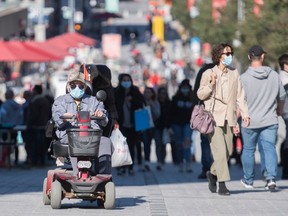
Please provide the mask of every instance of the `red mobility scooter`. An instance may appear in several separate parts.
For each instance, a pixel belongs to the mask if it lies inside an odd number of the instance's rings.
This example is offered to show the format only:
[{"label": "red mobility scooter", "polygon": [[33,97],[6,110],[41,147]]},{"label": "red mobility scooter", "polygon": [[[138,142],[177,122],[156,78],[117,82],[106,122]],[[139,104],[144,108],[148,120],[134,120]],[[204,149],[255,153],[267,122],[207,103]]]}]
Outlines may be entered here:
[{"label": "red mobility scooter", "polygon": [[100,140],[102,135],[102,130],[90,129],[90,121],[100,119],[90,115],[89,112],[83,111],[78,111],[77,116],[69,117],[75,119],[78,126],[78,128],[66,129],[67,132],[69,145],[62,144],[58,141],[53,142],[53,153],[55,157],[64,157],[69,158],[69,156],[77,158],[77,163],[78,171],[77,176],[73,175],[72,169],[63,169],[49,170],[48,174],[43,183],[43,205],[50,205],[54,209],[61,209],[61,202],[64,198],[88,200],[92,202],[96,201],[99,207],[103,207],[106,209],[113,209],[115,206],[115,186],[112,180],[112,175],[106,174],[99,174],[95,173],[95,166],[98,156]]}]

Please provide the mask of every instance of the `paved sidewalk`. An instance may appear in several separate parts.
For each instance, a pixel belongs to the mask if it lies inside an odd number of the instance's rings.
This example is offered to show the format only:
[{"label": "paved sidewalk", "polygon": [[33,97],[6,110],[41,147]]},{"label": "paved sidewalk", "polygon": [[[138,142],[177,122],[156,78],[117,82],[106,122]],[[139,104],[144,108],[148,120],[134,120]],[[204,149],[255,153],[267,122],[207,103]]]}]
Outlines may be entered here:
[{"label": "paved sidewalk", "polygon": [[[275,193],[264,190],[265,183],[262,179],[259,164],[256,168],[256,179],[253,190],[244,189],[240,182],[242,175],[242,168],[233,164],[230,168],[231,174],[231,181],[227,183],[227,187],[231,190],[231,196],[226,197],[211,193],[208,189],[208,184],[206,179],[202,180],[196,179],[201,170],[200,158],[201,152],[199,137],[196,136],[196,162],[193,163],[193,173],[179,173],[177,167],[171,163],[171,153],[167,153],[167,162],[161,171],[156,171],[156,164],[151,162],[151,172],[141,172],[139,166],[135,166],[135,176],[116,176],[116,170],[113,170],[113,179],[116,186],[116,208],[113,210],[107,210],[98,208],[95,202],[91,203],[86,201],[66,199],[62,201],[62,209],[58,210],[54,210],[49,206],[42,205],[42,183],[49,169],[54,169],[55,166],[27,169],[20,168],[4,169],[0,168],[0,216],[61,216],[65,215],[74,216],[90,216],[101,215],[117,216],[121,215],[126,216],[184,216],[205,215],[209,216],[222,215],[259,215],[270,216],[287,215],[288,209],[288,180],[280,180],[281,169],[279,166],[277,184],[278,188]],[[155,147],[153,144],[151,151],[152,161],[155,161]],[[23,154],[23,147],[21,147],[20,152],[21,159],[26,158]],[[259,155],[256,153],[256,161],[259,161]]]},{"label": "paved sidewalk", "polygon": [[227,197],[210,193],[207,186],[207,181],[197,179],[197,176],[200,172],[201,168],[200,164],[195,162],[193,165],[193,173],[179,173],[177,167],[170,163],[167,163],[162,171],[156,171],[156,165],[152,163],[150,172],[143,172],[139,171],[137,165],[135,168],[136,171],[134,176],[117,176],[113,169],[114,181],[116,185],[116,209],[112,210],[99,209],[95,203],[86,202],[79,200],[63,200],[62,210],[54,210],[49,206],[42,205],[42,182],[46,175],[48,169],[54,168],[54,166],[42,168],[25,169],[15,168],[10,170],[4,169],[0,169],[0,202],[1,216],[14,216],[77,215],[97,215],[154,216],[162,215],[177,216],[208,215],[287,215],[288,209],[287,201],[288,199],[288,181],[277,180],[278,190],[272,193],[264,190],[265,182],[261,180],[260,172],[258,168],[255,184],[255,189],[251,190],[244,189],[240,183],[240,179],[242,175],[242,169],[237,166],[231,166],[231,173],[232,181],[226,184],[231,191],[231,196]]}]

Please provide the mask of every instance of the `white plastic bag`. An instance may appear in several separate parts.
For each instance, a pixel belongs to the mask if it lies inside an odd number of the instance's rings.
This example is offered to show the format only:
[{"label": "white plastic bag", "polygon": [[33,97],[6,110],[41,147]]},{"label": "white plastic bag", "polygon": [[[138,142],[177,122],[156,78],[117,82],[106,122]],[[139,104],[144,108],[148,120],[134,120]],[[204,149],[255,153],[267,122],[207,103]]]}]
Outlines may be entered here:
[{"label": "white plastic bag", "polygon": [[127,165],[131,165],[133,163],[132,160],[129,149],[126,139],[123,135],[119,129],[120,128],[115,128],[112,132],[110,138],[114,148],[114,152],[113,152],[111,161],[112,165],[112,167],[118,167]]}]

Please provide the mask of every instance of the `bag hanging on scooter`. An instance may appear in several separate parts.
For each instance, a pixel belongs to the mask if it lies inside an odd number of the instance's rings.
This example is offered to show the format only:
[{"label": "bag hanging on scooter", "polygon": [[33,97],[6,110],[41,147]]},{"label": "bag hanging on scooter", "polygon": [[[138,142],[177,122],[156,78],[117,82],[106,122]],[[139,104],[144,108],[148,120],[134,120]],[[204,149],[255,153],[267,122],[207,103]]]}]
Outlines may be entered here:
[{"label": "bag hanging on scooter", "polygon": [[119,167],[127,165],[131,165],[133,163],[132,160],[129,149],[126,139],[123,135],[119,129],[120,128],[115,128],[112,132],[110,138],[114,148],[114,151],[111,159],[112,167]]}]

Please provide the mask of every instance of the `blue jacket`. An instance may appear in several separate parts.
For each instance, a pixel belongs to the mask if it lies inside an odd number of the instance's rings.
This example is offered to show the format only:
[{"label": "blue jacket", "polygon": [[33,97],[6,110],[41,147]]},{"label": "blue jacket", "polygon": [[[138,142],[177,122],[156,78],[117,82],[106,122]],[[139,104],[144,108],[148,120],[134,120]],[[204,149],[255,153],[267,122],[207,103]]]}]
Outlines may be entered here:
[{"label": "blue jacket", "polygon": [[23,122],[23,114],[22,110],[21,105],[20,105],[12,99],[7,99],[2,105],[0,111],[0,123],[7,123],[15,125],[21,125]]},{"label": "blue jacket", "polygon": [[[68,143],[68,139],[66,133],[66,129],[71,128],[75,125],[75,122],[69,122],[65,121],[66,125],[63,120],[59,118],[65,114],[65,113],[69,113],[75,115],[77,114],[77,105],[74,100],[70,95],[68,92],[68,94],[60,96],[57,98],[55,100],[52,107],[52,117],[54,121],[57,128],[56,133],[57,137],[59,138],[61,143]],[[83,95],[80,105],[80,111],[89,111],[91,116],[97,109],[104,113],[105,117],[103,120],[91,121],[91,127],[94,129],[101,129],[100,126],[103,127],[107,126],[108,120],[108,114],[104,107],[103,103],[98,101],[96,97],[85,94]],[[66,127],[60,127],[60,129],[59,130],[59,126],[63,126],[64,123]]]}]

